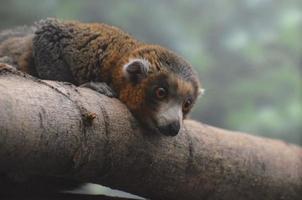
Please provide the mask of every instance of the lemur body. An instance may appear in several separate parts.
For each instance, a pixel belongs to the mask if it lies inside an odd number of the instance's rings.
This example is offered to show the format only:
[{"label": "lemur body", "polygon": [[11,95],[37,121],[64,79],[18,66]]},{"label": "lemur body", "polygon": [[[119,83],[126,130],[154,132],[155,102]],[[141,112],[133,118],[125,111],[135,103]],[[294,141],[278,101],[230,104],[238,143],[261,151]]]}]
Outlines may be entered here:
[{"label": "lemur body", "polygon": [[[174,53],[160,46],[146,44],[139,41],[117,28],[103,24],[96,23],[64,22],[52,19],[48,19],[39,23],[35,33],[20,37],[12,37],[0,43],[0,57],[13,55],[16,64],[19,69],[43,79],[47,79],[72,82],[77,85],[85,85],[102,93],[108,93],[112,89],[116,95],[142,123],[152,130],[168,135],[176,135],[181,128],[184,116],[189,112],[200,91],[198,78],[190,65]],[[12,45],[19,40],[23,43],[22,51],[18,51],[16,46]],[[100,83],[104,81],[107,85]]]}]

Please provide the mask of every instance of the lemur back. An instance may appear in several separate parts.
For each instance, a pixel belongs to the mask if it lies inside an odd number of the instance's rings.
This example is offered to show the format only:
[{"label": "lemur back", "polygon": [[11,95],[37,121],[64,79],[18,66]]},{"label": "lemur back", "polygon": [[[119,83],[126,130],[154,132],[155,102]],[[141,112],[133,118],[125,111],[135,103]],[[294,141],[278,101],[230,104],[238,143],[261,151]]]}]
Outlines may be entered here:
[{"label": "lemur back", "polygon": [[[33,43],[35,47],[33,54],[35,58],[39,58],[35,62],[39,76],[42,78],[66,81],[72,82],[76,84],[82,84],[88,81],[100,81],[107,82],[109,77],[110,70],[122,56],[138,46],[139,42],[117,28],[104,24],[92,23],[94,24],[87,24],[76,22],[65,22],[63,23],[56,20],[46,20],[39,23],[39,31],[37,31]],[[41,67],[43,66],[52,66],[53,69]],[[62,59],[57,59],[59,55]]]}]

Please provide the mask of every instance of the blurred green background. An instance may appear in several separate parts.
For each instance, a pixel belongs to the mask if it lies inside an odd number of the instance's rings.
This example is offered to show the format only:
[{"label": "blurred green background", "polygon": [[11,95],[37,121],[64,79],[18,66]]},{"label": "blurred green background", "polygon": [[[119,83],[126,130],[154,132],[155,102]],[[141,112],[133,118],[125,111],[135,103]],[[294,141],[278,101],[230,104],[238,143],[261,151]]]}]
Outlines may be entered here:
[{"label": "blurred green background", "polygon": [[140,40],[165,46],[184,56],[197,70],[206,92],[195,107],[192,118],[215,126],[283,140],[302,145],[302,29],[302,0],[176,0],[172,1],[154,0],[110,0],[106,1],[89,0],[85,1],[75,0],[38,0],[0,0],[0,30],[20,25],[31,24],[35,21],[48,17],[57,17],[63,19],[74,19],[86,22],[102,22],[117,26],[130,33]]}]

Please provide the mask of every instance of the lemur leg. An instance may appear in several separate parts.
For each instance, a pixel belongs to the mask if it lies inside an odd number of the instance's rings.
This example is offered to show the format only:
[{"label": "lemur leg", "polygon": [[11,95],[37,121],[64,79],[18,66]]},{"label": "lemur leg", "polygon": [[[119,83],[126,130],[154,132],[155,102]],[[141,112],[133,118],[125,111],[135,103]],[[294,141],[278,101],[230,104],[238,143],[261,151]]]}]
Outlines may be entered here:
[{"label": "lemur leg", "polygon": [[107,96],[112,98],[117,97],[117,94],[113,91],[111,87],[109,86],[104,82],[89,82],[85,83],[79,86],[82,87],[86,87],[96,91]]}]

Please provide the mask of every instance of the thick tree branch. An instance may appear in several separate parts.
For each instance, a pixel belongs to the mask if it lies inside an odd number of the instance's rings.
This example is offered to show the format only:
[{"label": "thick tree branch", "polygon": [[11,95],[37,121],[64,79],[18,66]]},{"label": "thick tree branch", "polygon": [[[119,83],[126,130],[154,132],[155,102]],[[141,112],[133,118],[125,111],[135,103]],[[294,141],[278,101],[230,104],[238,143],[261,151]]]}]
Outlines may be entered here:
[{"label": "thick tree branch", "polygon": [[59,177],[81,181],[97,183],[120,189],[153,199],[254,199],[299,199],[302,195],[302,148],[284,142],[256,137],[241,133],[227,131],[189,120],[185,121],[185,129],[176,137],[167,137],[143,131],[124,105],[116,99],[106,97],[87,88],[77,88],[72,85],[56,82],[38,80],[11,69],[0,69],[0,171],[1,183],[4,185],[8,179],[21,182],[35,176]]}]

